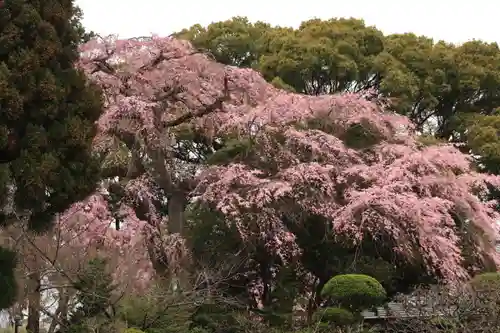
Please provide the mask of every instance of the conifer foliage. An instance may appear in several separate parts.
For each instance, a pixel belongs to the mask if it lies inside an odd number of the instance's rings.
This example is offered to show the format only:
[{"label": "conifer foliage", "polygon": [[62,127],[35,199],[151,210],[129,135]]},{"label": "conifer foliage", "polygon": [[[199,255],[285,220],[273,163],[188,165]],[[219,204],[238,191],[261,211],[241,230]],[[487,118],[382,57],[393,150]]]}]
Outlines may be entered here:
[{"label": "conifer foliage", "polygon": [[[5,0],[0,8],[0,181],[2,212],[2,223],[8,223],[15,216],[26,221],[32,230],[40,230],[48,226],[54,214],[66,210],[73,202],[81,200],[94,190],[99,174],[98,164],[91,151],[91,145],[96,129],[94,124],[100,115],[102,107],[100,90],[86,82],[85,75],[73,67],[79,56],[78,44],[81,39],[81,31],[77,29],[74,21],[78,13],[71,0]],[[0,266],[0,270],[13,269]]]}]

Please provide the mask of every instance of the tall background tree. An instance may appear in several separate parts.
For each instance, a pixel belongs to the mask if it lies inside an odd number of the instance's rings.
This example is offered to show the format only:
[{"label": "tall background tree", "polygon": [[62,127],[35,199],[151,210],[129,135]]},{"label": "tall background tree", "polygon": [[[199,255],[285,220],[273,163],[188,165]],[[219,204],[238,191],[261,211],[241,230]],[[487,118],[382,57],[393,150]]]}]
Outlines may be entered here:
[{"label": "tall background tree", "polygon": [[[82,39],[82,30],[78,22],[80,13],[70,0],[27,1],[23,0],[5,0],[0,10],[0,183],[2,205],[1,218],[3,224],[22,222],[33,231],[40,231],[49,227],[56,214],[65,210],[73,203],[83,199],[94,190],[99,179],[99,161],[92,155],[91,144],[96,131],[95,123],[102,111],[101,90],[87,82],[85,75],[73,67],[79,56],[78,45]],[[14,268],[10,264],[15,262],[7,251],[2,251],[0,275],[4,279],[8,279],[2,286],[0,306],[5,307],[13,302],[16,294],[14,281],[8,278]],[[40,276],[34,274],[28,284],[35,291],[40,283]],[[33,323],[29,328],[34,332],[38,332],[38,323]],[[37,303],[36,297],[31,302]]]},{"label": "tall background tree", "polygon": [[476,40],[457,45],[410,33],[385,35],[375,27],[366,25],[363,20],[337,18],[326,20],[314,19],[303,22],[297,29],[271,26],[262,22],[253,23],[243,17],[236,17],[229,20],[213,23],[205,27],[195,25],[176,33],[177,37],[190,40],[196,47],[211,52],[216,60],[225,64],[243,67],[251,67],[260,71],[267,80],[280,87],[311,95],[345,92],[353,92],[368,88],[383,96],[391,99],[393,109],[399,113],[408,116],[420,131],[444,141],[450,140],[461,145],[462,150],[483,156],[481,168],[496,172],[495,165],[500,156],[496,142],[498,135],[497,125],[492,125],[496,118],[495,110],[500,106],[500,50],[498,44]]}]

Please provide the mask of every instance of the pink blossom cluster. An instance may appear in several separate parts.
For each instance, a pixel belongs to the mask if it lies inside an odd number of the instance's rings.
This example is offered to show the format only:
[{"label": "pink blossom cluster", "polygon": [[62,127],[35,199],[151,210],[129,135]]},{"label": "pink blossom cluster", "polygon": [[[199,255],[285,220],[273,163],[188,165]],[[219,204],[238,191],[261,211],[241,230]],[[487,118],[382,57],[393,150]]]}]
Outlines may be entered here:
[{"label": "pink blossom cluster", "polygon": [[[498,177],[478,174],[472,170],[470,158],[449,145],[423,146],[418,143],[410,121],[357,94],[310,96],[285,92],[270,85],[256,71],[217,64],[207,55],[197,52],[189,43],[171,38],[154,37],[149,40],[120,40],[112,42],[92,41],[82,46],[82,58],[79,64],[94,82],[103,87],[106,98],[106,110],[99,122],[102,137],[119,127],[132,133],[155,126],[152,115],[154,109],[163,108],[162,120],[167,121],[187,112],[192,112],[220,96],[226,78],[230,97],[221,108],[209,114],[192,118],[188,124],[210,138],[237,134],[242,139],[251,139],[251,157],[228,165],[207,167],[196,179],[198,183],[194,192],[201,200],[225,214],[231,223],[235,223],[243,240],[263,239],[273,251],[290,261],[302,252],[293,234],[287,230],[280,218],[291,211],[319,215],[331,223],[333,234],[346,237],[356,244],[362,242],[367,234],[374,239],[390,240],[394,250],[411,261],[420,258],[430,272],[450,281],[460,280],[469,276],[463,264],[457,219],[464,225],[472,224],[484,233],[484,237],[478,238],[476,252],[480,258],[500,261],[493,244],[498,235],[497,224],[499,216],[491,202],[484,202],[488,191],[486,183],[500,185]],[[346,145],[345,138],[355,124],[377,137],[370,147],[353,149]],[[175,86],[181,87],[176,100],[167,103],[157,97]]]},{"label": "pink blossom cluster", "polygon": [[119,214],[123,219],[119,231],[115,227],[115,219],[112,215],[105,197],[101,194],[96,193],[85,200],[75,204],[67,211],[57,218],[57,222],[55,226],[55,232],[60,235],[61,247],[74,249],[74,255],[82,258],[71,258],[84,266],[85,260],[89,260],[96,255],[107,259],[115,280],[123,286],[128,286],[135,289],[141,289],[146,288],[154,273],[147,253],[145,237],[148,233],[148,225],[136,218],[134,212],[127,206],[121,207]]},{"label": "pink blossom cluster", "polygon": [[[270,230],[284,230],[285,226],[280,222],[280,215],[290,210],[305,212],[321,216],[331,222],[335,234],[349,237],[353,243],[359,243],[367,233],[376,239],[391,239],[394,244],[394,250],[412,260],[416,252],[422,257],[429,271],[448,280],[459,280],[468,276],[464,267],[456,218],[461,219],[462,224],[472,223],[486,234],[486,239],[478,239],[478,255],[500,262],[493,246],[498,234],[497,222],[500,218],[492,202],[486,202],[482,199],[488,191],[486,183],[498,182],[498,177],[478,174],[471,170],[469,158],[451,146],[422,147],[405,145],[400,146],[383,141],[373,147],[371,151],[357,151],[345,147],[341,141],[326,133],[319,134],[316,130],[303,130],[300,142],[296,130],[285,129],[283,133],[286,138],[281,147],[283,153],[274,153],[272,163],[282,167],[270,175],[269,170],[252,168],[252,165],[238,164],[211,167],[201,175],[197,190],[204,200],[234,219],[243,234],[248,235],[257,228],[264,234],[269,234]],[[277,148],[258,144],[255,148],[264,151]],[[265,136],[272,132],[263,131],[261,135]],[[267,140],[257,140],[261,143]]]}]

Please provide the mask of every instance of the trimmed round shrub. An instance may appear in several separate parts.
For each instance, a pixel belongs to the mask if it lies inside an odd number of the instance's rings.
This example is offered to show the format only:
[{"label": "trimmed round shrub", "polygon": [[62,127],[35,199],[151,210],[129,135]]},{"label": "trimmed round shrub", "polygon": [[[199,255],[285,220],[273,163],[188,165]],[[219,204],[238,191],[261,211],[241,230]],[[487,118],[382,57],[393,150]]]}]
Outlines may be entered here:
[{"label": "trimmed round shrub", "polygon": [[145,332],[141,330],[136,328],[129,328],[125,330],[124,333],[143,333]]},{"label": "trimmed round shrub", "polygon": [[356,322],[356,318],[353,313],[346,309],[335,307],[330,307],[318,310],[314,315],[314,321],[323,323],[334,324],[338,326],[346,326],[354,324]]},{"label": "trimmed round shrub", "polygon": [[321,294],[322,297],[335,303],[335,305],[354,311],[359,311],[382,305],[387,297],[386,291],[378,281],[372,277],[360,274],[346,274],[335,276],[328,281],[323,288]]}]

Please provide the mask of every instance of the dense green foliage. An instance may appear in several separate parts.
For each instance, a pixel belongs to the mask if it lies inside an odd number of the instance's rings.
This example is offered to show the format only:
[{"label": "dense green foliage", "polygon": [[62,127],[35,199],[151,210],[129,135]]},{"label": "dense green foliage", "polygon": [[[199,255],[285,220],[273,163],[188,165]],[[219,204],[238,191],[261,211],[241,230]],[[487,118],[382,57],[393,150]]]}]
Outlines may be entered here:
[{"label": "dense green foliage", "polygon": [[327,308],[319,310],[314,314],[314,322],[320,322],[329,324],[333,324],[337,326],[347,326],[355,323],[357,319],[352,312],[348,310],[343,308],[333,307],[327,307]]},{"label": "dense green foliage", "polygon": [[374,307],[382,305],[387,297],[386,292],[380,283],[372,277],[360,274],[345,274],[343,275],[338,275],[333,277],[326,283],[321,292],[322,296],[326,299],[328,299],[338,306],[357,312]]},{"label": "dense green foliage", "polygon": [[[73,203],[82,199],[94,190],[99,177],[98,161],[92,155],[91,144],[96,131],[95,123],[102,111],[100,90],[88,84],[84,74],[73,67],[79,56],[77,47],[83,36],[83,30],[78,21],[81,14],[71,1],[48,0],[44,1],[6,0],[0,9],[0,118],[0,205],[9,204],[11,209],[2,211],[2,223],[7,223],[20,216],[26,217],[31,230],[41,230],[49,226],[54,214],[65,210]],[[1,265],[2,276],[14,268]],[[3,306],[9,303],[2,301]]]},{"label": "dense green foliage", "polygon": [[86,264],[75,283],[74,288],[78,291],[77,296],[77,304],[79,304],[71,314],[70,317],[61,329],[61,333],[85,333],[93,331],[88,321],[89,318],[98,318],[98,326],[106,327],[110,324],[105,321],[101,324],[102,318],[109,318],[108,312],[111,300],[111,294],[114,289],[111,276],[106,270],[107,264],[105,260],[97,258],[91,260]]},{"label": "dense green foliage", "polygon": [[482,155],[480,161],[485,169],[498,173],[500,151],[498,147],[498,129],[495,110],[500,106],[500,49],[496,43],[488,43],[476,40],[456,45],[409,33],[385,35],[375,27],[366,25],[362,20],[354,19],[309,20],[304,22],[296,29],[272,26],[262,22],[253,23],[242,17],[236,17],[229,20],[213,23],[205,27],[196,25],[178,32],[177,36],[192,41],[195,46],[211,52],[217,61],[227,64],[258,69],[268,81],[281,88],[313,95],[367,89],[373,89],[390,98],[396,111],[409,116],[418,128],[437,137],[467,143],[466,149]]},{"label": "dense green foliage", "polygon": [[136,328],[129,328],[125,330],[124,333],[143,333],[145,332]]},{"label": "dense green foliage", "polygon": [[471,116],[467,117],[465,122],[468,130],[465,137],[469,147],[477,156],[478,165],[482,170],[500,175],[500,108],[490,115]]},{"label": "dense green foliage", "polygon": [[56,1],[31,2],[19,1],[6,1],[0,12],[0,103],[3,109],[0,132],[0,152],[3,181],[0,187],[5,191],[12,184],[17,185],[14,196],[15,208],[20,211],[28,210],[36,217],[32,218],[32,227],[37,227],[44,222],[39,216],[50,216],[67,208],[70,204],[83,198],[95,189],[98,173],[98,165],[91,154],[91,144],[96,130],[94,124],[102,112],[100,91],[87,83],[84,74],[74,69],[74,64],[78,58],[77,46],[80,39],[80,32],[73,27],[74,8],[71,1]]}]

